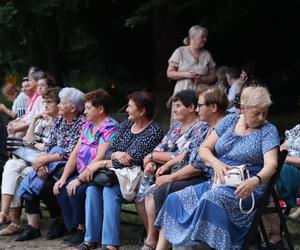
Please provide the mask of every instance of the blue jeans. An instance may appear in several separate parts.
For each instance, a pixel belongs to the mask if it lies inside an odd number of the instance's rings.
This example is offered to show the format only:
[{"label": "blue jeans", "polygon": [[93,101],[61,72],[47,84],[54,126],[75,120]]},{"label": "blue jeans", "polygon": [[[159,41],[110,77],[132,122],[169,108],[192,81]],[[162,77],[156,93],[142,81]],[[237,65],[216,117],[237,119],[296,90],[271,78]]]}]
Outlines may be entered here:
[{"label": "blue jeans", "polygon": [[76,178],[77,178],[77,176],[73,176],[67,180],[65,185],[61,188],[60,193],[57,197],[63,216],[64,221],[67,228],[70,229],[75,229],[77,228],[79,224],[84,224],[85,220],[85,193],[88,186],[89,185],[84,183],[77,187],[76,192],[76,194],[72,196],[68,196],[67,190],[66,188],[67,184]]},{"label": "blue jeans", "polygon": [[101,186],[96,186],[92,185],[87,188],[86,193],[86,228],[85,241],[92,243],[99,243],[107,245],[118,246],[120,245],[120,219],[121,211],[122,197],[119,185],[111,186],[113,187]]}]

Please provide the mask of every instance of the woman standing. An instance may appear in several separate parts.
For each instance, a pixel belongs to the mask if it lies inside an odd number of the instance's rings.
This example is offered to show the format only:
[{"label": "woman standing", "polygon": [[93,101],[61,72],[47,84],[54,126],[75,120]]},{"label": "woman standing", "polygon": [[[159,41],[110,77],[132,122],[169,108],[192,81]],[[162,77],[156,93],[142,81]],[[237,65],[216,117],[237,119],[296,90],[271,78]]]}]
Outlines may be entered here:
[{"label": "woman standing", "polygon": [[[169,65],[167,71],[167,77],[173,80],[176,80],[176,84],[174,90],[173,95],[182,90],[191,89],[196,91],[200,91],[204,87],[216,81],[216,65],[211,55],[208,51],[203,48],[207,40],[208,33],[207,29],[198,25],[194,25],[189,29],[188,36],[183,41],[184,46],[177,48],[168,61]],[[174,116],[173,111],[173,104],[172,107],[172,114],[171,112],[172,121]]]},{"label": "woman standing", "polygon": [[167,73],[169,79],[176,80],[176,84],[174,90],[174,94],[182,90],[188,89],[199,90],[204,86],[208,85],[216,81],[215,63],[211,55],[208,51],[203,48],[207,40],[208,33],[206,28],[202,27],[198,25],[194,25],[189,30],[188,36],[183,40],[184,46],[177,48],[170,58]]}]

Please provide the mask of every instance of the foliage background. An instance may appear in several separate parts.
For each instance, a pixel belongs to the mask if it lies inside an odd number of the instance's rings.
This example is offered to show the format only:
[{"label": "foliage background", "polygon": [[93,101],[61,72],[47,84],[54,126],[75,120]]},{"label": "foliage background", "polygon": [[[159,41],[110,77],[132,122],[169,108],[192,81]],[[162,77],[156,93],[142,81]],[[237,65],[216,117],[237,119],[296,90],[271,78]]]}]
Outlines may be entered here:
[{"label": "foliage background", "polygon": [[30,65],[38,65],[54,74],[60,85],[71,85],[86,91],[101,87],[110,91],[114,96],[116,110],[126,103],[125,95],[134,90],[145,89],[154,92],[159,117],[165,116],[168,112],[164,105],[174,86],[173,81],[168,81],[165,75],[168,59],[176,47],[180,46],[190,26],[198,24],[208,27],[209,37],[206,47],[212,54],[218,65],[239,66],[248,61],[256,62],[260,70],[260,77],[266,81],[272,93],[274,102],[272,112],[297,111],[299,93],[293,90],[297,88],[298,74],[300,66],[299,58],[299,38],[296,34],[299,21],[299,2],[287,0],[282,2],[250,0],[241,1],[235,0],[228,1],[224,0],[42,0],[38,1],[28,0],[0,0],[0,79],[2,83],[5,76],[13,75],[17,76],[18,84]]}]

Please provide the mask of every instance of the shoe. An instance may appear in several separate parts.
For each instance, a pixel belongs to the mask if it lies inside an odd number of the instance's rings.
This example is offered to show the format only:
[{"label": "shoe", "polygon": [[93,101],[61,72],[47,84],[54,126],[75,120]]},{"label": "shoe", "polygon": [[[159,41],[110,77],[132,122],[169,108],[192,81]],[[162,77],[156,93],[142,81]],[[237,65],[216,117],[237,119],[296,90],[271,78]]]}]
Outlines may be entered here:
[{"label": "shoe", "polygon": [[71,229],[73,230],[68,230],[66,234],[65,232],[65,235],[62,240],[63,242],[63,243],[67,244],[74,235],[75,234],[77,230]]},{"label": "shoe", "polygon": [[48,231],[46,235],[46,239],[49,240],[50,240],[61,237],[63,236],[66,230],[64,223],[60,222],[56,221],[58,220],[53,220],[48,229]]},{"label": "shoe", "polygon": [[71,246],[77,246],[83,242],[84,241],[84,237],[85,233],[81,230],[79,228],[76,232],[68,242],[68,245]]},{"label": "shoe", "polygon": [[0,231],[0,236],[9,236],[21,233],[22,231],[22,230],[21,226],[14,223],[10,223],[8,226]]},{"label": "shoe", "polygon": [[15,238],[15,241],[25,241],[40,237],[41,235],[40,230],[35,228],[30,225],[27,225],[24,230],[22,234]]},{"label": "shoe", "polygon": [[97,245],[99,244],[95,244],[83,242],[78,246],[79,247],[75,249],[78,250],[84,250],[97,249]]},{"label": "shoe", "polygon": [[158,244],[150,245],[145,242],[144,243],[144,244],[142,248],[140,249],[143,250],[155,250],[157,245]]}]

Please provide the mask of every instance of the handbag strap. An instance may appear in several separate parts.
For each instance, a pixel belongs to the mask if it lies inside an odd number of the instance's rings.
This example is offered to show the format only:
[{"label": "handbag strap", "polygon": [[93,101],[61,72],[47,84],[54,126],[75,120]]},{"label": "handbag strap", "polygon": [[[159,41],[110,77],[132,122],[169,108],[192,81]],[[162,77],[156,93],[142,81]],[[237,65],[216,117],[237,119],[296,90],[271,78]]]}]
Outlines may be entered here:
[{"label": "handbag strap", "polygon": [[169,195],[172,184],[172,182],[170,182],[169,184],[168,182],[165,192],[165,198]]},{"label": "handbag strap", "polygon": [[[239,205],[240,211],[244,214],[250,214],[254,209],[255,203],[254,194],[252,191],[251,196],[251,208],[248,210],[244,210],[242,204],[243,200],[241,197],[239,201]],[[250,178],[249,170],[247,168],[246,170],[247,178]]]}]

